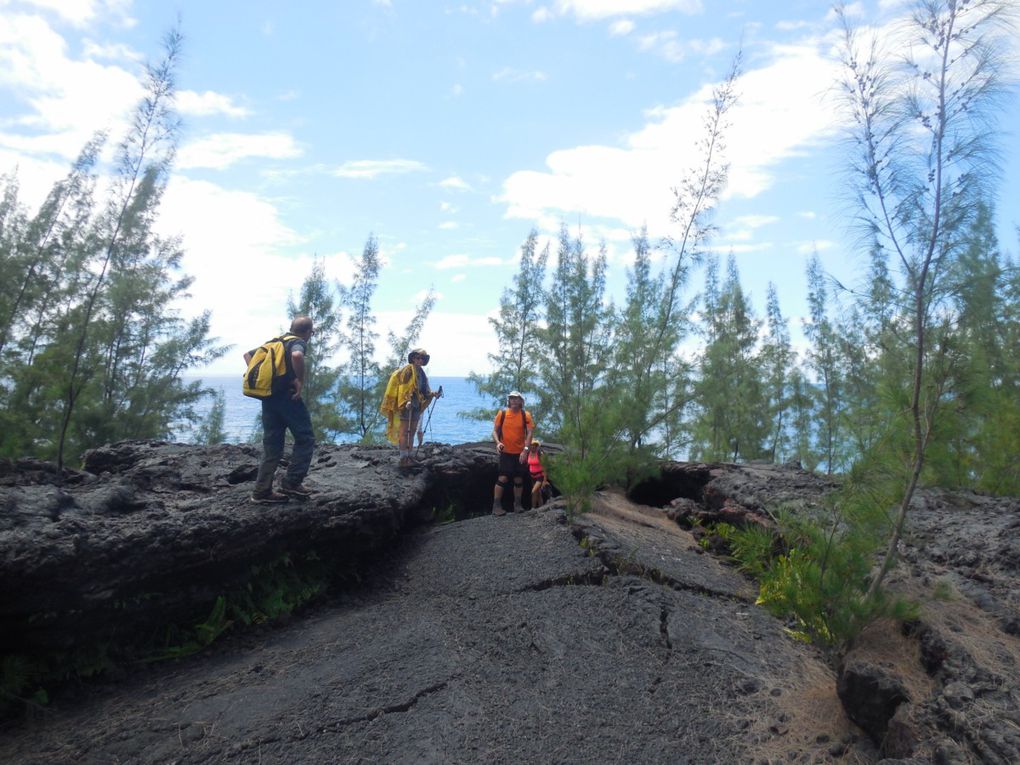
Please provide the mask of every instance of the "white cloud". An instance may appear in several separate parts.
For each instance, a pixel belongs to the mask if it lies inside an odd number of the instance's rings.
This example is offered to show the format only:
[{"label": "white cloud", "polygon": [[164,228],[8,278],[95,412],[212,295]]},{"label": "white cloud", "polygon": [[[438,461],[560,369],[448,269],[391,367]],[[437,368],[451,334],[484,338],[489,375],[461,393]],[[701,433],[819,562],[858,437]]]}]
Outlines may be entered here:
[{"label": "white cloud", "polygon": [[721,253],[746,254],[765,251],[773,249],[774,245],[770,242],[763,242],[751,244],[737,244],[725,243],[710,245],[705,248],[707,251]]},{"label": "white cloud", "polygon": [[85,40],[83,44],[83,50],[84,54],[87,58],[98,59],[119,60],[137,63],[143,61],[144,55],[124,44],[109,44],[103,45],[90,40]]},{"label": "white cloud", "polygon": [[445,221],[440,223],[438,227],[442,230],[454,230],[459,228],[459,224],[454,221]]},{"label": "white cloud", "polygon": [[219,114],[234,118],[243,118],[251,115],[251,111],[245,107],[237,106],[229,96],[208,90],[201,93],[189,90],[176,93],[176,105],[179,113],[196,116],[207,116]]},{"label": "white cloud", "polygon": [[[189,317],[209,308],[213,312],[211,334],[236,345],[238,354],[283,328],[287,319],[284,313],[288,291],[297,293],[313,262],[312,254],[297,257],[287,254],[302,242],[298,234],[281,222],[277,209],[269,202],[249,192],[230,190],[212,183],[173,176],[161,204],[157,229],[165,235],[180,234],[185,252],[181,270],[195,278],[190,290],[192,297],[181,306]],[[327,271],[332,276],[338,276],[351,271],[349,263],[335,257],[327,260]],[[239,356],[232,355],[220,362],[226,372],[233,371],[239,362]]]},{"label": "white cloud", "polygon": [[450,92],[452,97],[459,97],[464,94],[464,89],[463,85],[459,83],[455,83],[451,88]]},{"label": "white cloud", "polygon": [[18,193],[18,200],[34,211],[38,209],[54,184],[65,176],[69,170],[69,163],[37,158],[20,151],[8,151],[1,147],[6,143],[5,136],[0,133],[0,176],[10,173],[17,169]]},{"label": "white cloud", "polygon": [[385,268],[392,264],[399,254],[405,251],[408,248],[406,242],[398,242],[391,245],[381,239],[378,243],[379,249],[379,256],[380,262]]},{"label": "white cloud", "polygon": [[123,27],[133,27],[136,22],[129,13],[132,0],[22,0],[14,4],[10,0],[0,0],[0,8],[6,5],[16,4],[26,8],[32,8],[46,13],[50,13],[76,27],[85,27],[95,22],[101,16]]},{"label": "white cloud", "polygon": [[531,71],[518,70],[509,67],[505,67],[492,74],[492,81],[525,82],[542,82],[548,79],[548,74],[537,70]]},{"label": "white cloud", "polygon": [[816,252],[820,252],[831,249],[836,246],[836,243],[830,240],[818,240],[814,241],[807,241],[796,243],[796,251],[800,254],[810,255]]},{"label": "white cloud", "polygon": [[458,212],[458,208],[450,202],[444,201],[440,201],[440,210],[444,213],[453,214]]},{"label": "white cloud", "polygon": [[676,11],[691,15],[701,13],[703,9],[701,0],[556,0],[553,4],[553,10],[558,15],[572,15],[579,21],[595,21],[625,15],[650,15],[672,11]]},{"label": "white cloud", "polygon": [[504,261],[498,257],[486,257],[474,258],[468,255],[462,254],[455,254],[446,256],[435,263],[435,268],[442,270],[457,268],[488,266],[496,266],[503,265]]},{"label": "white cloud", "polygon": [[810,28],[812,24],[811,21],[797,20],[784,20],[782,21],[776,21],[775,28],[780,32],[793,32]]},{"label": "white cloud", "polygon": [[450,281],[453,283],[458,283],[462,282],[467,278],[466,274],[457,274],[452,276]]},{"label": "white cloud", "polygon": [[531,17],[533,22],[538,23],[543,23],[552,20],[554,16],[553,12],[548,7],[542,6],[537,9],[533,12]]},{"label": "white cloud", "polygon": [[464,180],[457,176],[452,176],[443,180],[439,183],[440,187],[447,189],[459,191],[471,191],[472,187]]},{"label": "white cloud", "polygon": [[780,218],[776,216],[768,215],[745,215],[737,217],[733,220],[731,225],[734,227],[745,227],[749,229],[755,229],[778,222]]},{"label": "white cloud", "polygon": [[[20,5],[31,7],[48,12],[52,12],[62,19],[76,26],[84,26],[95,18],[97,3],[92,0],[21,0]],[[9,0],[0,0],[0,7],[11,4]]]},{"label": "white cloud", "polygon": [[[667,234],[673,189],[697,159],[694,149],[704,134],[703,119],[710,102],[711,86],[707,86],[679,105],[649,110],[645,127],[625,137],[619,146],[583,146],[555,151],[547,156],[545,171],[518,171],[505,180],[500,200],[506,204],[506,217],[543,221],[551,217],[558,220],[580,214],[588,218],[616,221],[635,230],[647,222],[651,236]],[[836,63],[824,57],[814,45],[776,49],[773,62],[743,74],[737,83],[738,102],[728,116],[730,125],[725,134],[726,158],[730,164],[729,182],[724,195],[752,198],[767,191],[775,182],[776,165],[831,137],[836,127],[836,113],[822,98],[835,80]]]},{"label": "white cloud", "polygon": [[[843,7],[843,11],[847,18],[861,18],[865,16],[865,10],[862,2],[852,2],[847,4]],[[837,15],[835,6],[827,12],[826,19],[831,22],[836,19]],[[892,6],[888,6],[882,5],[883,8]]]},{"label": "white cloud", "polygon": [[[483,371],[489,368],[487,353],[498,344],[486,314],[445,311],[439,302],[426,321],[418,345],[427,349],[432,357],[427,371],[430,377],[443,376],[465,376],[472,371]],[[411,310],[399,312],[381,312],[377,314],[379,331],[383,338],[390,329],[400,334],[411,319]],[[424,296],[423,292],[417,299]]]},{"label": "white cloud", "polygon": [[295,143],[293,137],[285,133],[246,134],[240,133],[221,133],[207,136],[182,147],[178,155],[178,166],[183,169],[196,168],[208,168],[222,170],[248,158],[291,159],[302,155],[302,151]]},{"label": "white cloud", "polygon": [[628,19],[623,19],[614,22],[610,25],[609,29],[611,36],[625,36],[630,34],[635,28],[635,23]]},{"label": "white cloud", "polygon": [[131,108],[143,93],[142,87],[135,75],[121,67],[100,64],[92,60],[75,60],[68,57],[66,41],[41,18],[18,15],[0,15],[0,88],[6,89],[11,99],[28,105],[13,122],[22,127],[31,128],[35,135],[45,139],[40,143],[41,151],[54,152],[66,158],[73,158],[98,129],[109,128],[116,137],[124,131]]},{"label": "white cloud", "polygon": [[345,178],[372,179],[385,174],[401,174],[428,170],[428,166],[416,160],[394,159],[390,160],[361,160],[349,161],[334,170],[334,175]]},{"label": "white cloud", "polygon": [[817,217],[817,213],[813,211],[802,211],[797,213],[799,216],[809,220],[813,220]]},{"label": "white cloud", "polygon": [[718,38],[707,40],[694,39],[686,40],[679,40],[677,32],[670,30],[666,30],[639,37],[638,42],[638,48],[644,51],[652,51],[657,53],[667,60],[676,63],[683,62],[689,55],[712,56],[726,49],[726,43]]}]

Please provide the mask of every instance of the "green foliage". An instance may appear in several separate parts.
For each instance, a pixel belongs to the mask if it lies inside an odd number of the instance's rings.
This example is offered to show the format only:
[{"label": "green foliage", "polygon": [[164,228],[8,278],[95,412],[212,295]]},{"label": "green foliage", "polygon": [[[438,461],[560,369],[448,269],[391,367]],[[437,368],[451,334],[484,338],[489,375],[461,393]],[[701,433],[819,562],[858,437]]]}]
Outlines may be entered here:
[{"label": "green foliage", "polygon": [[762,383],[762,390],[766,411],[766,422],[769,430],[764,454],[773,462],[784,462],[796,453],[791,444],[790,416],[794,408],[793,394],[791,382],[795,354],[792,348],[787,322],[782,314],[775,285],[771,281],[768,286],[766,310],[768,333],[763,342],[759,355]]},{"label": "green foliage", "polygon": [[541,285],[548,253],[536,255],[537,235],[532,231],[522,249],[521,268],[511,288],[502,294],[500,318],[494,321],[500,352],[491,356],[495,368],[489,376],[472,375],[477,388],[499,402],[510,388],[536,391],[538,402],[530,406],[539,416],[537,428],[544,438],[564,444],[564,451],[549,461],[550,480],[567,496],[571,513],[585,510],[595,489],[610,483],[632,483],[655,471],[655,458],[683,448],[685,435],[682,417],[690,402],[690,365],[681,352],[681,343],[689,328],[692,302],[683,299],[691,265],[696,263],[712,230],[710,216],[726,182],[726,166],[721,157],[726,114],[735,101],[736,64],[727,81],[715,91],[704,137],[694,151],[695,162],[676,189],[671,218],[677,233],[662,243],[668,255],[660,274],[652,274],[652,247],[644,230],[634,238],[635,265],[628,275],[627,299],[620,311],[606,297],[607,246],[603,243],[595,253],[587,250],[580,236],[571,237],[565,224],[561,226],[555,264],[547,285]]},{"label": "green foliage", "polygon": [[457,508],[453,503],[449,503],[444,507],[434,507],[432,513],[432,522],[441,525],[446,525],[457,521]]},{"label": "green foliage", "polygon": [[337,390],[341,380],[341,371],[327,363],[336,353],[343,342],[339,301],[334,287],[326,277],[324,260],[317,257],[311,273],[303,280],[298,301],[288,300],[288,311],[291,316],[307,316],[313,320],[314,332],[305,361],[305,377],[302,396],[309,413],[317,441],[329,441],[350,430],[352,425],[341,413],[338,404]]},{"label": "green foliage", "polygon": [[810,321],[805,321],[804,330],[812,345],[807,356],[808,366],[818,384],[816,391],[816,410],[819,421],[815,446],[820,461],[829,475],[844,465],[840,454],[841,436],[841,408],[843,400],[843,368],[836,329],[829,317],[829,293],[826,277],[816,253],[809,262],[807,272],[809,295]]},{"label": "green foliage", "polygon": [[[167,36],[165,60],[146,69],[146,94],[135,111],[132,127],[118,146],[112,176],[102,185],[97,170],[107,136],[99,134],[85,146],[66,178],[55,185],[35,215],[29,215],[17,205],[16,186],[8,180],[0,202],[0,260],[5,278],[0,290],[0,360],[5,371],[0,390],[0,455],[53,457],[59,466],[93,445],[123,438],[166,438],[175,424],[197,420],[194,405],[209,392],[196,383],[186,384],[180,379],[183,371],[209,362],[226,351],[208,338],[209,314],[186,321],[175,310],[191,284],[179,271],[182,254],[177,240],[158,237],[153,228],[176,145],[177,121],[172,109],[174,71],[180,51],[180,35],[174,31]],[[98,186],[104,187],[104,197],[96,198]]]},{"label": "green foliage", "polygon": [[[767,572],[775,554],[776,540],[772,531],[756,525],[750,525],[741,529],[729,527],[723,537],[728,544],[731,556],[737,561],[740,569],[755,579],[761,580]],[[726,523],[719,526],[728,526]]]},{"label": "green foliage", "polygon": [[[493,370],[485,375],[473,373],[468,377],[478,391],[492,400],[492,408],[469,413],[487,421],[493,416],[492,410],[502,406],[507,393],[512,390],[522,391],[529,400],[533,400],[531,393],[539,389],[540,375],[538,365],[540,345],[537,329],[541,315],[544,275],[549,253],[548,245],[537,254],[537,231],[532,230],[521,248],[521,257],[518,272],[513,278],[513,286],[504,290],[500,298],[500,316],[488,319],[497,339],[497,352],[488,354]],[[533,416],[541,417],[541,406],[532,409]]]},{"label": "green foliage", "polygon": [[763,386],[763,366],[756,351],[759,323],[753,313],[740,285],[735,260],[730,256],[726,281],[721,287],[718,283],[718,259],[712,256],[708,260],[704,306],[706,344],[701,358],[699,379],[696,388],[697,413],[692,425],[693,441],[692,455],[695,459],[741,461],[762,458],[766,453],[770,427],[767,398]]},{"label": "green foliage", "polygon": [[232,628],[235,623],[249,625],[273,621],[289,614],[320,595],[326,590],[333,573],[316,554],[303,555],[298,563],[286,554],[266,564],[252,566],[244,585],[217,598],[208,616],[201,622],[190,626],[168,625],[162,646],[150,652],[147,661],[160,661],[188,656],[200,651]]},{"label": "green foliage", "polygon": [[225,394],[221,391],[217,391],[214,395],[214,401],[207,416],[200,424],[195,435],[195,442],[201,444],[212,445],[224,443],[227,438],[224,428],[226,403]]},{"label": "green foliage", "polygon": [[244,588],[231,597],[229,612],[232,618],[247,624],[271,621],[286,615],[322,594],[327,587],[330,576],[329,567],[315,553],[303,555],[299,565],[295,565],[290,556],[286,555],[266,565],[252,567],[251,576]]},{"label": "green foliage", "polygon": [[45,694],[43,689],[32,689],[38,673],[36,667],[32,661],[23,655],[5,655],[0,663],[0,717],[28,700],[27,696],[36,696],[40,693]]},{"label": "green foliage", "polygon": [[629,274],[626,301],[614,331],[613,345],[614,355],[609,384],[616,388],[624,438],[632,452],[648,451],[650,446],[664,456],[682,445],[685,430],[683,420],[690,398],[690,365],[675,352],[689,330],[691,305],[679,305],[679,294],[670,295],[669,288],[677,292],[686,282],[688,270],[684,258],[678,254],[671,282],[652,272],[652,248],[645,230],[633,238],[634,262]]},{"label": "green foliage", "polygon": [[955,591],[951,583],[945,579],[940,579],[936,584],[932,592],[932,596],[936,599],[945,602],[949,602],[955,600],[957,596]]},{"label": "green foliage", "polygon": [[851,474],[845,486],[821,507],[790,507],[780,510],[778,536],[758,527],[731,530],[726,536],[732,556],[760,585],[759,603],[779,617],[792,617],[797,623],[795,635],[831,647],[845,646],[871,621],[881,616],[909,619],[914,607],[905,601],[889,598],[881,592],[868,595],[876,554],[888,535],[891,521],[886,509],[895,505],[900,484],[894,471],[882,471],[878,466],[870,465]]},{"label": "green foliage", "polygon": [[378,335],[374,328],[376,320],[371,311],[371,301],[377,287],[381,264],[379,259],[378,242],[371,234],[364,247],[350,287],[341,289],[341,302],[349,312],[346,335],[344,344],[349,354],[348,363],[342,367],[338,398],[342,408],[353,424],[353,429],[363,440],[368,438],[376,420],[379,401],[376,397],[379,382],[383,377],[383,371],[374,359],[375,345]]},{"label": "green foliage", "polygon": [[[889,68],[883,48],[890,40],[862,42],[848,20],[845,7],[836,8],[844,27],[842,89],[852,124],[851,188],[863,235],[874,250],[896,267],[889,271],[891,318],[885,337],[893,341],[893,356],[906,359],[907,375],[899,379],[909,414],[909,448],[902,452],[902,461],[909,465],[897,516],[891,528],[882,565],[869,586],[868,597],[875,596],[894,559],[912,497],[923,474],[956,469],[956,477],[965,476],[964,459],[969,448],[963,417],[946,416],[965,388],[953,389],[969,354],[957,328],[969,323],[971,316],[990,315],[987,300],[995,272],[982,266],[969,250],[989,250],[979,243],[984,205],[992,196],[1001,154],[995,127],[1007,83],[1003,78],[1016,29],[1016,5],[1006,0],[917,0],[910,22],[895,44],[906,53],[903,67]],[[986,296],[972,305],[954,299],[961,270],[979,278],[969,288]],[[970,347],[983,345],[975,335]]]},{"label": "green foliage", "polygon": [[[605,305],[606,256],[604,250],[595,256],[587,253],[580,238],[571,239],[564,224],[560,232],[556,269],[545,297],[545,326],[540,328],[539,335],[544,383],[539,395],[540,408],[546,418],[544,426],[555,433],[563,431],[575,438],[585,439],[589,431],[586,426],[593,394],[605,386],[611,354],[611,339],[615,316],[612,305]],[[582,441],[576,443],[583,455],[587,445]],[[573,441],[561,439],[574,446]]]},{"label": "green foliage", "polygon": [[[137,661],[149,663],[182,658],[198,653],[239,624],[248,625],[273,621],[290,614],[324,593],[331,583],[341,580],[350,573],[346,565],[327,562],[314,553],[306,553],[295,559],[286,554],[263,565],[253,565],[244,584],[217,597],[202,620],[192,624],[169,624],[161,630],[162,638],[155,645],[141,636],[123,636],[118,643],[105,642],[80,646],[71,651],[42,655],[5,655],[0,660],[0,715],[18,711],[27,705],[48,703],[46,687],[58,685],[70,679],[85,679],[101,675],[121,665]],[[153,592],[136,596],[135,601],[148,601],[160,596]],[[114,608],[129,608],[132,602],[120,602]]]},{"label": "green foliage", "polygon": [[[567,425],[561,432],[566,443],[575,444],[554,455],[547,454],[544,461],[550,481],[567,500],[568,515],[589,511],[592,497],[597,490],[610,486],[631,486],[658,475],[659,462],[650,448],[631,449],[623,436],[624,429],[621,405],[608,398],[609,391],[601,390],[582,406],[577,414],[578,419]],[[581,430],[573,431],[576,422]]]}]

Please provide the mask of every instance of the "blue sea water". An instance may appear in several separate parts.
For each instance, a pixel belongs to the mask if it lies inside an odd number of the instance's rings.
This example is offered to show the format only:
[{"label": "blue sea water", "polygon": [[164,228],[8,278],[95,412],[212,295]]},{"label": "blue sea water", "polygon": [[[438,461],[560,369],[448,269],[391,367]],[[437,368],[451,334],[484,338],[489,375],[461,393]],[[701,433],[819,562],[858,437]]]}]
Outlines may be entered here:
[{"label": "blue sea water", "polygon": [[[488,439],[492,428],[491,419],[484,421],[462,417],[461,413],[480,408],[491,409],[493,418],[497,410],[489,399],[478,395],[473,385],[462,377],[429,377],[432,389],[443,386],[444,396],[435,402],[425,435],[425,441],[452,444],[466,443]],[[247,442],[251,440],[260,416],[260,402],[244,396],[241,391],[241,374],[225,376],[208,376],[200,378],[204,386],[223,392],[225,400],[224,430],[230,443]],[[212,407],[213,399],[208,396],[195,410],[204,418]],[[175,433],[175,439],[187,442],[193,440],[192,432],[186,427]],[[429,416],[426,412],[422,419],[423,427]]]}]

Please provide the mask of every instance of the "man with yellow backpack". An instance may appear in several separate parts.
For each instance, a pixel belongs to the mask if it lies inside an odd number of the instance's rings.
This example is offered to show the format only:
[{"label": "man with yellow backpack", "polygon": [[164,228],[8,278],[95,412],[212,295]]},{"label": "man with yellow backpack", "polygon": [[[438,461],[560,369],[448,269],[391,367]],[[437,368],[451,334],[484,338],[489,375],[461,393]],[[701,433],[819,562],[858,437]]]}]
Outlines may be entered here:
[{"label": "man with yellow backpack", "polygon": [[[244,354],[247,367],[243,388],[244,394],[262,400],[263,455],[251,501],[262,504],[287,502],[291,496],[303,500],[312,494],[302,483],[309,470],[315,444],[309,412],[301,396],[305,375],[305,354],[308,342],[313,333],[313,320],[305,315],[293,318],[289,333],[273,339]],[[284,451],[285,432],[289,428],[294,438],[294,447],[285,475],[281,480],[278,493],[273,487],[275,473]]]}]

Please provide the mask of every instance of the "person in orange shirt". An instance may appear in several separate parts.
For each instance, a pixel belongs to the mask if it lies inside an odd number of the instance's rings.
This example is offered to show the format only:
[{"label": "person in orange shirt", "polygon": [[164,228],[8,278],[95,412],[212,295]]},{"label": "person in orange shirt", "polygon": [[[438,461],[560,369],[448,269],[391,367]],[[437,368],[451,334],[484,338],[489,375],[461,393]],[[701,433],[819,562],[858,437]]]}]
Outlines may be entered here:
[{"label": "person in orange shirt", "polygon": [[495,416],[492,435],[499,457],[498,478],[494,488],[493,515],[504,515],[503,498],[504,489],[513,477],[514,512],[521,512],[523,508],[521,501],[523,486],[523,476],[527,468],[528,445],[531,441],[535,426],[531,414],[524,410],[524,398],[520,392],[514,390],[508,394],[506,407]]}]

